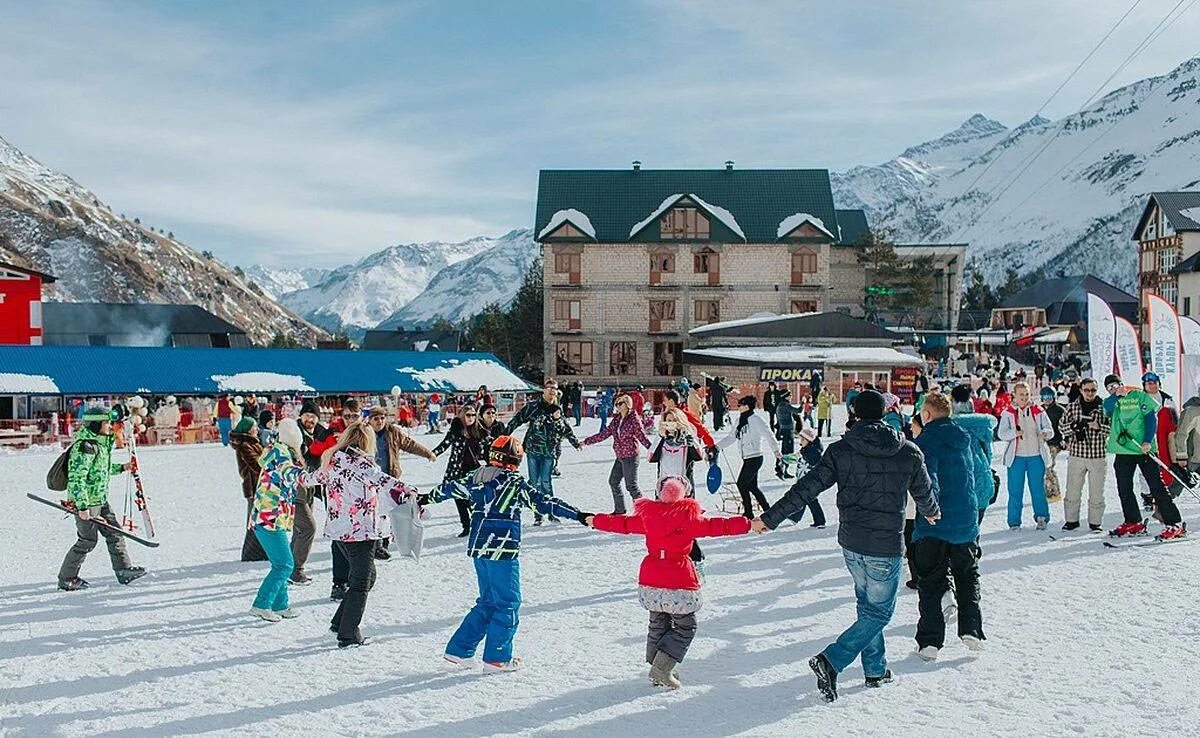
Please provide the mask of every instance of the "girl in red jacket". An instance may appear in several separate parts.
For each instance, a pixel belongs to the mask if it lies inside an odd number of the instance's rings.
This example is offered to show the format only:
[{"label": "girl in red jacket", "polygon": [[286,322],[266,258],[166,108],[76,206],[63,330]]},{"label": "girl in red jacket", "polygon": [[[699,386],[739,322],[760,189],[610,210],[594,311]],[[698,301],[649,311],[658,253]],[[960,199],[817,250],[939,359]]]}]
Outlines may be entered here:
[{"label": "girl in red jacket", "polygon": [[638,590],[641,604],[650,612],[645,661],[651,665],[650,680],[652,684],[677,689],[681,684],[676,667],[683,659],[695,635],[697,626],[696,615],[702,604],[699,576],[689,555],[696,538],[746,534],[750,529],[750,520],[744,517],[704,517],[701,505],[688,495],[691,489],[683,477],[668,477],[659,482],[658,501],[643,497],[634,502],[635,515],[599,514],[585,518],[584,522],[596,529],[615,533],[644,535],[648,553],[640,565]]}]

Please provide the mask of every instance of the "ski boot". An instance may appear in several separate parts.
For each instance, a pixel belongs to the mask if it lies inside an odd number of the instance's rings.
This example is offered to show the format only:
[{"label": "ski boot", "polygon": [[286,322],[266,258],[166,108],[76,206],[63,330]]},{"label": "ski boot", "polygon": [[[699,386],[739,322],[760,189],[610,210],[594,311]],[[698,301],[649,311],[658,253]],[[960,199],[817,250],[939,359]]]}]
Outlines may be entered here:
[{"label": "ski boot", "polygon": [[127,585],[140,578],[146,575],[146,570],[142,567],[133,566],[116,571],[116,577],[121,584]]},{"label": "ski boot", "polygon": [[1182,522],[1174,525],[1166,526],[1159,535],[1156,536],[1156,540],[1163,542],[1185,538],[1187,534],[1186,527],[1186,523]]},{"label": "ski boot", "polygon": [[60,580],[58,583],[58,588],[63,591],[75,591],[89,588],[90,584],[85,580],[77,576],[67,580]]},{"label": "ski boot", "polygon": [[1137,521],[1133,522],[1125,522],[1109,532],[1109,536],[1121,538],[1128,537],[1144,536],[1148,535],[1145,522],[1143,521]]},{"label": "ski boot", "polygon": [[1144,492],[1141,496],[1142,497],[1143,509],[1148,512],[1153,511],[1154,509],[1154,505],[1153,496]]}]

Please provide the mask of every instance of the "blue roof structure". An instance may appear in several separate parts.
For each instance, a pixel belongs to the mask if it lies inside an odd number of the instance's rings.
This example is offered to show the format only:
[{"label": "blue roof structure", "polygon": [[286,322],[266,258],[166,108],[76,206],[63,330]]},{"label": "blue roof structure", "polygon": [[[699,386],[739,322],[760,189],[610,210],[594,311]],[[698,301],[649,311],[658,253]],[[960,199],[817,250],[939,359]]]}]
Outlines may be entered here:
[{"label": "blue roof structure", "polygon": [[367,351],[291,349],[52,346],[13,346],[0,346],[0,394],[58,395],[175,394],[211,395],[228,392],[351,394],[355,393],[387,394],[397,385],[402,392],[473,391],[483,384],[493,391],[523,391],[534,389],[492,354],[464,352]]}]

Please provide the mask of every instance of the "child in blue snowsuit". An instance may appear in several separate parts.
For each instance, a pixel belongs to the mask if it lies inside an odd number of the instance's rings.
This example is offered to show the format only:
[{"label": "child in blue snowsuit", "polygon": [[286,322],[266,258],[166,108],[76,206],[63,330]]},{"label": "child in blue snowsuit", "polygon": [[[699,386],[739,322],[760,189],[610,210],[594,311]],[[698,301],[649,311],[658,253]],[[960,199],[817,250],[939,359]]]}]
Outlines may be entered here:
[{"label": "child in blue snowsuit", "polygon": [[523,454],[522,444],[516,438],[501,436],[495,440],[489,450],[489,464],[460,479],[447,481],[419,501],[423,504],[454,498],[468,502],[472,511],[467,554],[473,558],[480,593],[475,605],[465,617],[447,645],[444,657],[450,669],[470,669],[475,667],[473,659],[479,643],[485,639],[483,665],[484,671],[512,671],[520,668],[520,659],[512,655],[512,646],[519,620],[518,612],[521,601],[519,562],[521,535],[521,507],[533,508],[541,514],[568,517],[582,522],[584,518],[575,508],[547,494],[521,477],[517,471]]}]

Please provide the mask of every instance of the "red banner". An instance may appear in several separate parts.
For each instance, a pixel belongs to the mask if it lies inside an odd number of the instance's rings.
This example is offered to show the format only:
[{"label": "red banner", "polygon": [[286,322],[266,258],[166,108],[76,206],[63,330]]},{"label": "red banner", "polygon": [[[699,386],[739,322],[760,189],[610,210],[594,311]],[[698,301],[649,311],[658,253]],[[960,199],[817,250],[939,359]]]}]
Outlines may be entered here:
[{"label": "red banner", "polygon": [[911,403],[915,402],[915,390],[918,371],[917,367],[897,367],[892,369],[891,376],[891,392],[901,398],[902,402]]}]

